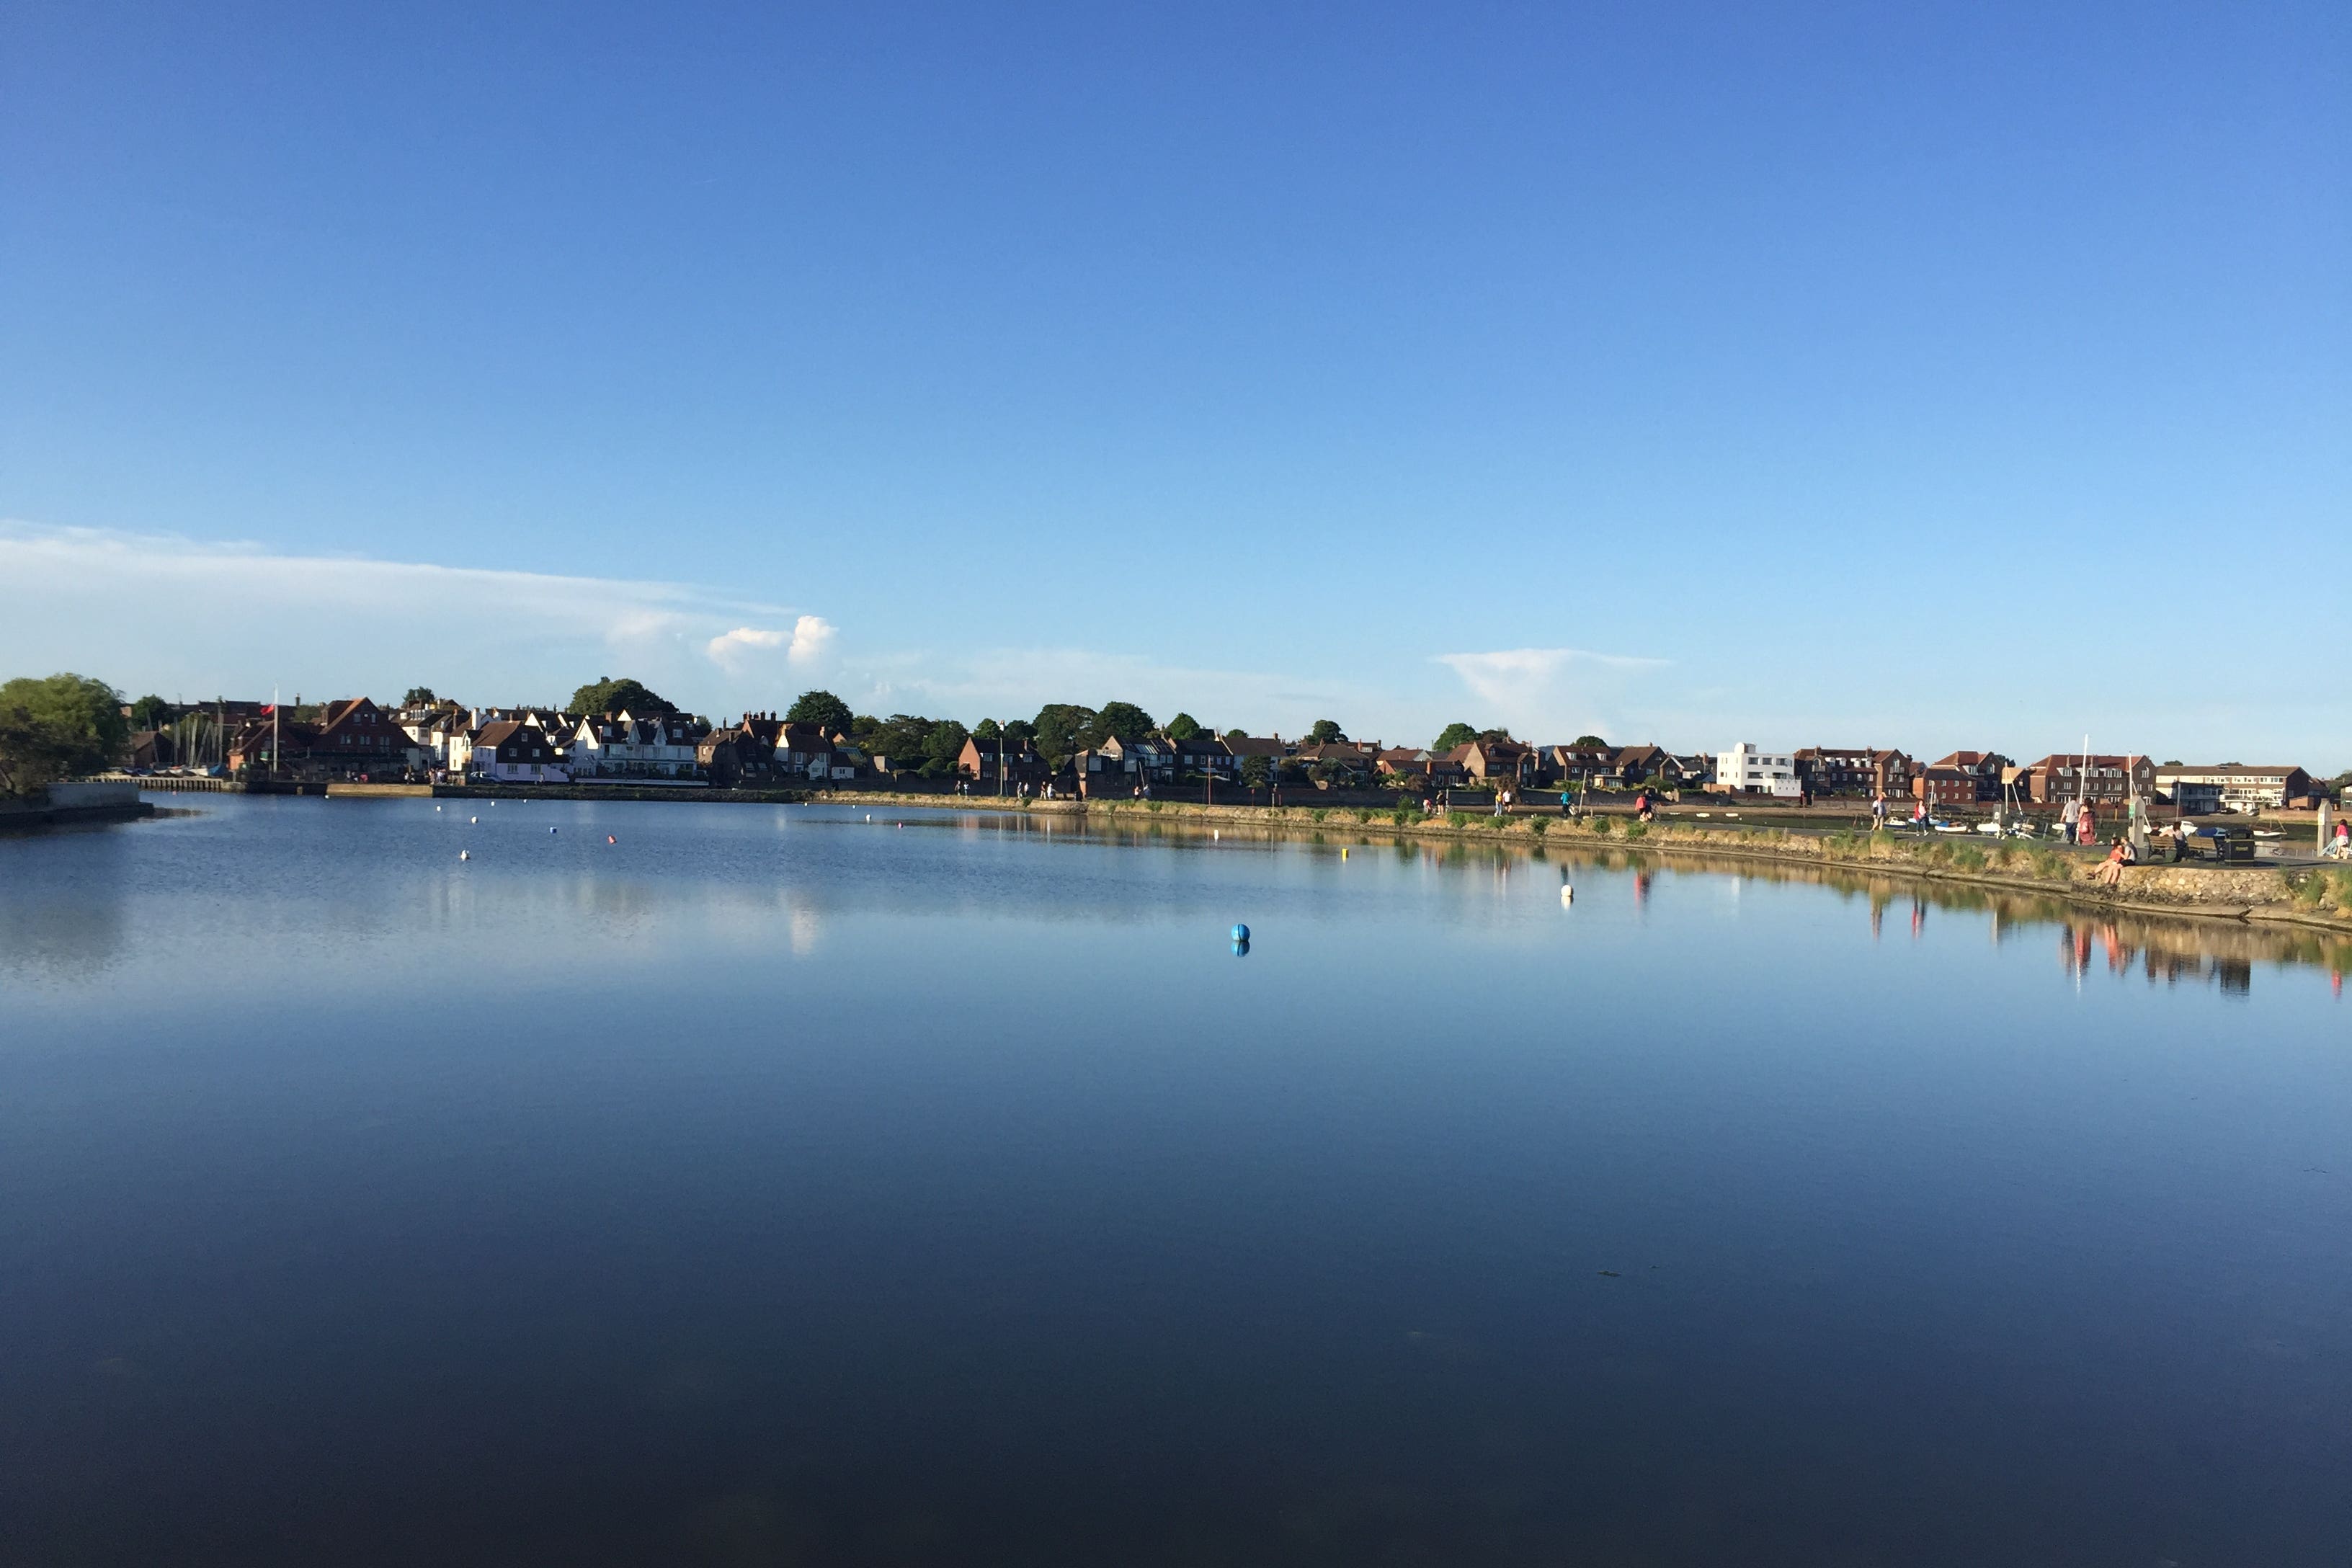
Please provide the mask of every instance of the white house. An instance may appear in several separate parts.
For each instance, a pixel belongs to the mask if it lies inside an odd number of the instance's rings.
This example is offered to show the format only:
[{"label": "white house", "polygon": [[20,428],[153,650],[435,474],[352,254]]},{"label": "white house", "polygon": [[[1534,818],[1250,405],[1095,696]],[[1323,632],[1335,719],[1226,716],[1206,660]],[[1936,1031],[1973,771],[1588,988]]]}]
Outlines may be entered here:
[{"label": "white house", "polygon": [[673,716],[656,715],[640,719],[625,710],[616,716],[583,716],[572,729],[569,749],[572,770],[577,775],[677,778],[691,776],[698,771],[696,746],[698,737],[688,721]]},{"label": "white house", "polygon": [[468,772],[501,783],[568,783],[570,775],[551,736],[539,727],[516,720],[500,720],[486,726],[470,739],[466,763]]},{"label": "white house", "polygon": [[1715,787],[1738,793],[1764,794],[1794,797],[1801,792],[1793,752],[1765,751],[1743,741],[1717,754],[1715,764]]}]

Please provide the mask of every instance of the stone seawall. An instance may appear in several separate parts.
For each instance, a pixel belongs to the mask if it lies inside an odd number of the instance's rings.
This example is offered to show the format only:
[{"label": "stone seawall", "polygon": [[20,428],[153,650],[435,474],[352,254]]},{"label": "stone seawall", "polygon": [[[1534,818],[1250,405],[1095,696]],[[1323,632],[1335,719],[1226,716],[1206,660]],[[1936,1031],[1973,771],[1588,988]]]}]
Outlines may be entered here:
[{"label": "stone seawall", "polygon": [[106,780],[61,782],[48,785],[37,800],[0,802],[0,831],[26,831],[76,823],[129,820],[153,815],[153,806],[141,800],[136,784]]}]

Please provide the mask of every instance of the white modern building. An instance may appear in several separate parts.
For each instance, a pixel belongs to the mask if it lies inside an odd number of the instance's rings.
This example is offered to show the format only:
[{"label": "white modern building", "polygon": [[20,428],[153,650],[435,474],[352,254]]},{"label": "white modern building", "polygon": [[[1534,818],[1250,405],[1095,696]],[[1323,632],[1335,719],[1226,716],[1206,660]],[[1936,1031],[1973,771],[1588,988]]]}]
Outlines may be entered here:
[{"label": "white modern building", "polygon": [[1731,792],[1794,796],[1801,791],[1793,751],[1766,751],[1744,741],[1718,753],[1715,764],[1715,787]]}]

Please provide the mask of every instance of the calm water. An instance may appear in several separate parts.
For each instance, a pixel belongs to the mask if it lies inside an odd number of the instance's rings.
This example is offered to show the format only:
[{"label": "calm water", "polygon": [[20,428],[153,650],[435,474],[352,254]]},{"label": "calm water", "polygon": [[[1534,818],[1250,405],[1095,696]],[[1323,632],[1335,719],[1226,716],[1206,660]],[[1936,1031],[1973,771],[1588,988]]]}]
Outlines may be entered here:
[{"label": "calm water", "polygon": [[1089,838],[1025,825],[801,808],[213,799],[194,816],[0,846],[0,1563],[1331,1563],[2329,1564],[2352,1562],[2352,1024],[2328,968],[2229,928],[2072,928],[2024,910],[1914,904],[1908,892],[1360,846]]}]

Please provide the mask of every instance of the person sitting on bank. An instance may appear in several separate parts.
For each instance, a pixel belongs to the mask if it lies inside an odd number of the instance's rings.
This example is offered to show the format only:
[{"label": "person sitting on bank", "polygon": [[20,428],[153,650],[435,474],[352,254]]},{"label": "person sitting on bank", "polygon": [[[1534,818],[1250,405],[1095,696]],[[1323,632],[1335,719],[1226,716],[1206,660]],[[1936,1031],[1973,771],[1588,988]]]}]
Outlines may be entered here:
[{"label": "person sitting on bank", "polygon": [[2095,875],[2095,879],[2100,886],[2110,889],[2119,888],[2125,868],[2131,863],[2133,858],[2129,847],[2121,837],[2113,839],[2108,856],[2101,864]]}]

